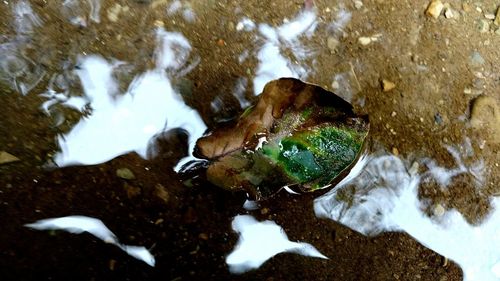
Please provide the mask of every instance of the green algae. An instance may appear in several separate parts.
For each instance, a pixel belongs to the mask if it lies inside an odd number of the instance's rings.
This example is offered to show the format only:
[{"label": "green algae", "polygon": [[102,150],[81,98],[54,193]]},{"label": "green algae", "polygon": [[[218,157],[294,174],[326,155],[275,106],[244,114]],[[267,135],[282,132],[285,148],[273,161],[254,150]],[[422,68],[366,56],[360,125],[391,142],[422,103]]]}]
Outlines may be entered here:
[{"label": "green algae", "polygon": [[197,150],[203,158],[210,160],[207,170],[207,178],[211,183],[229,190],[243,190],[256,200],[267,198],[286,186],[298,192],[308,192],[327,187],[341,180],[355,163],[364,148],[364,142],[368,134],[369,126],[368,118],[354,113],[351,105],[334,94],[326,91],[317,86],[307,84],[295,79],[286,78],[273,81],[266,86],[257,103],[246,110],[234,124],[216,130],[197,141]]},{"label": "green algae", "polygon": [[296,133],[289,137],[285,137],[279,141],[279,145],[271,144],[264,145],[262,149],[264,154],[280,166],[293,181],[302,184],[315,181],[311,188],[314,190],[322,187],[328,184],[350,165],[356,158],[362,146],[365,135],[365,132],[359,132],[347,128],[330,126],[323,126]]}]

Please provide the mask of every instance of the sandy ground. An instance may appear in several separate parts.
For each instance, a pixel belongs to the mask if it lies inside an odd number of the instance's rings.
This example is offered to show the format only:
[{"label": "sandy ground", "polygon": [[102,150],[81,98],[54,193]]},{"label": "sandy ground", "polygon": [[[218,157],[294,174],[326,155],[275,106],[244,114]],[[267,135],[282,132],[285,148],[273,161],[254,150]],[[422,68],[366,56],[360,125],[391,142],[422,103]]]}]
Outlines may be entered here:
[{"label": "sandy ground", "polygon": [[[255,271],[242,275],[230,275],[223,260],[234,246],[237,236],[230,228],[231,217],[243,211],[244,195],[225,192],[207,184],[184,185],[171,169],[187,149],[185,136],[172,134],[162,141],[160,156],[149,162],[131,153],[100,165],[52,170],[43,167],[57,151],[56,135],[67,132],[81,117],[80,113],[64,107],[56,107],[57,113],[49,117],[39,108],[45,98],[36,95],[48,88],[49,74],[29,94],[23,96],[4,83],[0,91],[0,148],[22,160],[0,166],[0,195],[3,230],[0,234],[0,275],[6,280],[263,280],[462,280],[460,268],[402,233],[386,233],[370,239],[332,221],[317,219],[312,211],[313,193],[298,197],[282,194],[263,203],[263,209],[251,212],[259,219],[272,219],[283,227],[291,240],[307,241],[331,259],[321,260],[290,254],[280,254]],[[489,198],[499,193],[500,94],[500,27],[493,22],[498,2],[447,1],[449,7],[436,19],[425,14],[429,1],[366,0],[362,1],[314,1],[319,23],[313,35],[301,43],[314,54],[300,59],[289,50],[282,50],[291,61],[310,70],[304,80],[321,86],[351,101],[357,111],[371,117],[371,151],[384,151],[409,159],[429,157],[444,166],[453,165],[453,159],[446,149],[448,144],[465,150],[470,146],[474,152],[465,162],[484,161],[485,178],[478,190],[472,178],[459,177],[445,191],[432,181],[420,187],[419,196],[446,209],[457,208],[470,223],[479,223],[490,211]],[[173,1],[102,1],[99,24],[88,19],[88,6],[82,7],[86,27],[71,24],[58,1],[33,0],[30,4],[43,22],[22,52],[48,73],[73,68],[77,55],[97,53],[106,57],[129,62],[134,68],[123,70],[119,87],[126,87],[133,77],[153,65],[155,42],[154,27],[181,32],[192,44],[192,60],[200,59],[199,63],[187,76],[172,80],[188,105],[198,110],[209,129],[243,111],[233,93],[238,81],[248,81],[244,98],[254,100],[252,82],[258,63],[256,55],[263,41],[256,30],[244,31],[237,24],[246,16],[254,22],[278,26],[304,9],[301,1],[183,1],[180,11],[167,12]],[[101,218],[124,242],[150,246],[157,259],[157,266],[153,269],[88,236],[79,240],[66,232],[46,236],[21,226],[41,218],[80,214]],[[12,20],[2,20],[0,24],[1,44],[17,34]],[[116,176],[115,170],[127,166],[136,175],[134,180],[126,181]],[[12,18],[12,0],[0,4],[0,18]],[[340,27],[342,11],[350,12],[350,19]],[[185,9],[194,13],[194,18],[184,14]],[[65,116],[62,125],[55,116]],[[209,104],[217,99],[219,106]]]}]

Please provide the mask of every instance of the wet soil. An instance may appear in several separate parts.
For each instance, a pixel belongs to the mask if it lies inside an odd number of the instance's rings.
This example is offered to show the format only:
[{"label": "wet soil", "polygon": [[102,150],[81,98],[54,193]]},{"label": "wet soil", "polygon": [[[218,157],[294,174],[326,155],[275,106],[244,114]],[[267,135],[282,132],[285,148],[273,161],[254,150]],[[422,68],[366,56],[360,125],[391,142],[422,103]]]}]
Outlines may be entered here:
[{"label": "wet soil", "polygon": [[[0,166],[0,214],[3,220],[0,235],[0,274],[2,280],[342,280],[462,280],[461,269],[402,233],[386,233],[373,238],[364,237],[332,221],[316,219],[312,209],[312,201],[318,194],[295,196],[283,193],[263,203],[263,209],[249,212],[260,220],[271,219],[283,227],[290,239],[309,242],[330,259],[323,260],[282,253],[267,262],[259,269],[242,275],[230,275],[224,260],[239,238],[230,228],[232,217],[243,212],[244,194],[226,192],[206,183],[184,184],[172,168],[187,149],[185,136],[169,136],[163,140],[160,156],[147,162],[134,154],[129,154],[100,165],[52,170],[44,167],[57,150],[56,136],[69,130],[82,116],[76,111],[60,108],[67,121],[56,127],[54,119],[41,111],[40,104],[45,100],[37,95],[47,89],[49,74],[30,94],[23,96],[3,84],[0,88],[0,151],[8,151],[22,161]],[[456,164],[444,146],[453,145],[466,149],[469,142],[474,152],[466,161],[484,160],[486,180],[479,183],[469,179],[456,179],[447,193],[434,183],[423,185],[419,195],[449,208],[457,208],[470,222],[477,223],[490,209],[487,198],[498,194],[500,150],[495,114],[481,115],[481,126],[471,126],[473,101],[480,96],[490,97],[500,103],[500,35],[494,33],[498,27],[491,22],[490,31],[481,33],[478,27],[485,13],[496,13],[498,2],[486,0],[478,3],[452,0],[448,2],[456,13],[450,20],[442,16],[436,19],[425,16],[427,1],[364,0],[362,8],[356,9],[351,1],[315,1],[320,23],[313,37],[304,44],[315,52],[314,59],[299,61],[314,70],[305,80],[336,92],[332,82],[335,74],[350,72],[354,87],[344,98],[351,99],[358,112],[370,114],[372,150],[394,153],[409,159],[428,157],[447,167]],[[76,55],[98,53],[106,57],[130,62],[134,67],[121,77],[120,85],[127,85],[132,78],[152,64],[155,45],[154,26],[164,26],[167,30],[182,32],[189,40],[200,63],[187,77],[173,82],[179,87],[187,104],[197,109],[210,128],[219,122],[237,116],[242,110],[232,93],[238,79],[248,79],[246,99],[254,100],[251,84],[257,62],[253,57],[260,43],[251,32],[237,32],[234,27],[244,15],[257,23],[282,24],[284,18],[291,18],[302,9],[303,1],[190,1],[190,7],[196,14],[196,21],[188,22],[179,14],[170,15],[165,12],[171,1],[103,1],[100,24],[90,23],[85,27],[74,26],[60,13],[60,2],[32,0],[31,5],[44,22],[24,52],[50,73],[59,72],[64,65],[74,64]],[[143,245],[151,249],[157,260],[156,268],[152,268],[128,256],[114,246],[107,245],[86,234],[79,236],[61,232],[47,233],[29,230],[22,225],[41,219],[75,214],[100,218],[126,244]],[[352,19],[343,30],[332,32],[326,25],[335,20],[339,8],[352,11]],[[112,23],[105,14],[116,2],[131,9]],[[116,177],[116,168],[131,168],[137,179],[127,181]],[[16,35],[11,20],[1,20],[0,33],[8,37]],[[0,19],[11,19],[10,0],[0,4]],[[360,44],[359,37],[381,34],[380,39],[367,45]],[[381,89],[382,78],[394,82],[397,87],[386,92]],[[327,47],[328,37],[335,37],[340,43],[334,52]],[[214,112],[209,103],[217,97],[222,101],[222,109]],[[237,58],[246,50],[252,55],[240,64]],[[474,52],[479,53],[484,62],[470,60]]]}]

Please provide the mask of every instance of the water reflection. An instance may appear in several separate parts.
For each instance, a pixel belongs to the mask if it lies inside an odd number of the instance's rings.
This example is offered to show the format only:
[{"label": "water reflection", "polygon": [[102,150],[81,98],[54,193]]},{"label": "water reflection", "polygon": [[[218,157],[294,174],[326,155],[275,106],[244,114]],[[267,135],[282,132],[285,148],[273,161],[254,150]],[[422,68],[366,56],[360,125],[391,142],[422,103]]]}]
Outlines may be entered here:
[{"label": "water reflection", "polygon": [[259,267],[267,260],[280,253],[287,252],[318,258],[329,259],[311,245],[307,243],[289,241],[287,236],[282,228],[273,221],[267,221],[259,222],[249,215],[239,215],[234,218],[232,224],[232,229],[240,235],[239,240],[233,252],[227,256],[226,261],[232,273],[242,273]]},{"label": "water reflection", "polygon": [[419,172],[418,162],[411,163],[395,156],[384,155],[378,156],[367,156],[357,164],[348,177],[327,194],[316,199],[314,207],[317,216],[332,219],[368,236],[373,236],[385,231],[405,231],[425,246],[454,261],[462,267],[465,280],[498,280],[500,264],[500,213],[500,199],[495,198],[490,201],[495,211],[478,225],[470,225],[456,209],[444,210],[428,215],[425,210],[429,208],[429,202],[420,199],[418,193],[420,184],[430,180],[434,180],[446,187],[454,177],[467,173],[478,183],[484,182],[484,165],[481,160],[468,165],[463,162],[464,157],[470,156],[449,145],[448,150],[455,159],[457,166],[450,168],[441,167],[429,159],[422,159],[427,171]]},{"label": "water reflection", "polygon": [[24,225],[27,227],[38,230],[61,230],[76,234],[80,234],[84,232],[87,232],[107,243],[115,245],[131,256],[144,262],[151,266],[155,266],[155,259],[147,249],[143,247],[133,246],[126,245],[119,243],[118,239],[104,224],[101,220],[94,218],[83,216],[68,216],[64,217],[47,219],[37,221],[37,222]]},{"label": "water reflection", "polygon": [[[101,163],[123,154],[133,151],[137,152],[141,157],[146,158],[148,145],[152,137],[161,132],[176,128],[182,128],[189,133],[189,147],[190,155],[179,162],[176,169],[188,162],[195,159],[191,154],[194,148],[195,142],[205,131],[206,127],[197,111],[187,106],[179,95],[172,87],[168,75],[187,72],[185,66],[188,59],[191,47],[186,38],[179,33],[173,33],[158,29],[158,47],[155,52],[156,68],[148,71],[136,77],[130,85],[126,93],[122,95],[118,91],[118,86],[113,75],[114,69],[123,62],[112,63],[99,56],[91,56],[81,57],[78,63],[78,67],[75,71],[81,82],[87,100],[92,111],[89,117],[83,119],[67,134],[59,138],[59,144],[62,151],[55,156],[55,163],[59,166],[63,166],[79,164],[88,165]],[[69,105],[75,106],[75,102],[65,101]]]}]

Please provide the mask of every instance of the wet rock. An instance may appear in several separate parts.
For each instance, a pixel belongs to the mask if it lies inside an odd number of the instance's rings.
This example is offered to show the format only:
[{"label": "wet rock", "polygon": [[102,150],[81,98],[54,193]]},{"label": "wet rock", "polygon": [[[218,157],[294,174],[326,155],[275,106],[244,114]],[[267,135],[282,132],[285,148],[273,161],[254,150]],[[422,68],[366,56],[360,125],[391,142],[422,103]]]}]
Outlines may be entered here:
[{"label": "wet rock", "polygon": [[165,203],[167,203],[169,202],[170,196],[168,192],[164,186],[160,184],[156,184],[155,187],[155,196],[160,199]]},{"label": "wet rock", "polygon": [[426,11],[426,15],[432,17],[436,19],[440,16],[444,8],[444,4],[439,0],[435,0],[431,1]]},{"label": "wet rock", "polygon": [[120,178],[128,180],[132,180],[135,179],[135,176],[131,170],[127,168],[120,168],[116,170],[116,175]]},{"label": "wet rock", "polygon": [[486,130],[485,134],[485,138],[490,142],[496,144],[500,143],[500,107],[497,100],[495,98],[487,96],[480,96],[474,100],[472,104],[471,111],[470,123],[473,128],[481,130]]},{"label": "wet rock", "polygon": [[396,84],[386,79],[382,79],[381,84],[381,85],[383,92],[388,92],[392,90],[396,87]]},{"label": "wet rock", "polygon": [[350,104],[334,94],[314,85],[307,84],[295,79],[284,78],[267,83],[256,105],[247,109],[238,120],[213,131],[209,135],[198,140],[196,151],[199,157],[210,160],[207,172],[207,179],[217,186],[230,190],[244,190],[257,200],[269,197],[285,186],[298,191],[313,191],[330,185],[343,177],[362,151],[364,140],[368,132],[369,125],[366,117],[354,115]]},{"label": "wet rock", "polygon": [[0,151],[0,165],[15,162],[20,161],[20,159],[13,155],[5,151]]}]

